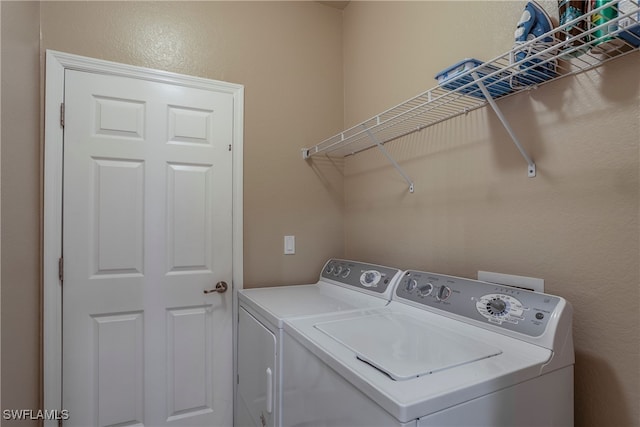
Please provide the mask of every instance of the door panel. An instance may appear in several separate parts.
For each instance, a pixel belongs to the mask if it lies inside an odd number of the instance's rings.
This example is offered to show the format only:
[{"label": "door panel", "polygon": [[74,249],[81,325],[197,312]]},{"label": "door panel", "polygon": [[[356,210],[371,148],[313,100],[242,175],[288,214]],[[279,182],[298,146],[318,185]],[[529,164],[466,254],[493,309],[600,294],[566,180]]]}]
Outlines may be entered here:
[{"label": "door panel", "polygon": [[144,139],[145,120],[145,103],[138,100],[109,98],[111,97],[93,96],[95,113],[95,131],[96,135],[112,136],[115,138],[128,138],[142,140]]},{"label": "door panel", "polygon": [[170,417],[174,417],[194,412],[205,410],[213,406],[211,384],[205,378],[210,378],[212,355],[212,344],[210,338],[213,326],[210,306],[185,309],[174,309],[168,310],[168,346],[167,362],[168,384],[167,391],[169,408],[168,412]]},{"label": "door panel", "polygon": [[211,192],[213,171],[211,166],[204,165],[169,164],[167,172],[168,180],[168,204],[167,208],[168,218],[168,256],[170,272],[191,271],[205,271],[210,272],[212,267],[210,263],[213,243],[211,234],[212,208],[212,201]]},{"label": "door panel", "polygon": [[[93,275],[119,274],[143,274],[144,236],[144,163],[140,161],[101,159],[94,159],[93,164],[94,202],[92,206],[93,241],[92,256],[94,262]],[[117,209],[112,208],[117,205]]]},{"label": "door panel", "polygon": [[231,425],[232,365],[232,292],[203,294],[219,280],[232,281],[231,153],[233,114],[232,94],[131,78],[65,71],[65,101],[63,237],[65,273],[63,288],[63,407],[71,412],[67,425],[215,425]]},{"label": "door panel", "polygon": [[169,106],[169,142],[175,144],[198,144],[211,145],[213,142],[210,137],[211,133],[210,131],[213,124],[214,112],[210,110],[187,108],[176,106]]},{"label": "door panel", "polygon": [[[97,339],[93,350],[94,368],[93,376],[101,380],[95,383],[97,389],[93,393],[99,397],[96,403],[99,416],[97,425],[140,424],[143,418],[143,328],[142,313],[93,316],[94,326],[93,336]],[[119,393],[113,393],[112,390],[119,390]]]}]

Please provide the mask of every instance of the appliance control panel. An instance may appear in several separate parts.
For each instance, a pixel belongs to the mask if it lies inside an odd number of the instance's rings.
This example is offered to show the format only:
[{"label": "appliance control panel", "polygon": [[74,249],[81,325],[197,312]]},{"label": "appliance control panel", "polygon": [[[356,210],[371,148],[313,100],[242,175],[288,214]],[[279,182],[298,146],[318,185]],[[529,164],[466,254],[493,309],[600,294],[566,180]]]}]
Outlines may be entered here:
[{"label": "appliance control panel", "polygon": [[418,271],[406,271],[396,289],[395,296],[412,302],[478,321],[485,322],[513,331],[536,337],[543,334],[560,301],[558,297],[517,288],[469,279]]},{"label": "appliance control panel", "polygon": [[336,259],[330,259],[323,268],[321,278],[339,282],[341,284],[382,294],[388,289],[395,276],[401,271],[397,269],[361,262]]}]

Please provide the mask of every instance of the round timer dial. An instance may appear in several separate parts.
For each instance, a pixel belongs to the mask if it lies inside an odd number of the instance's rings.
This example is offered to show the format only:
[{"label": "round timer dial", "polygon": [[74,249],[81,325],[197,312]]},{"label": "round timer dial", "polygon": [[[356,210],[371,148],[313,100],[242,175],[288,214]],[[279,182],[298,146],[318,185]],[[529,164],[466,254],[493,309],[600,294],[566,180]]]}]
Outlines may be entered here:
[{"label": "round timer dial", "polygon": [[360,277],[360,282],[362,286],[369,287],[376,287],[382,276],[380,272],[376,270],[367,270],[362,273]]},{"label": "round timer dial", "polygon": [[496,323],[500,324],[504,321],[515,323],[517,323],[517,320],[521,320],[524,310],[523,306],[519,300],[512,296],[503,294],[486,294],[476,301],[476,308],[479,313],[490,321]]}]

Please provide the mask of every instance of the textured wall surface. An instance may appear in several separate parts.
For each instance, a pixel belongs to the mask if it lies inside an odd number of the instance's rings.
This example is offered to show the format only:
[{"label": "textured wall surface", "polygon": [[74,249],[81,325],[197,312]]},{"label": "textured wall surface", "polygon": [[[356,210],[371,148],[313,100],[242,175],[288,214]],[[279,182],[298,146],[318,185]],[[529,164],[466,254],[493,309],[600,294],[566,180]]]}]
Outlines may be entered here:
[{"label": "textured wall surface", "polygon": [[[567,78],[499,102],[500,107],[536,163],[539,176],[527,179],[525,163],[493,112],[484,108],[385,145],[415,183],[415,194],[408,193],[404,181],[376,149],[347,158],[345,165],[346,256],[467,277],[476,277],[478,269],[544,278],[547,292],[563,296],[574,305],[575,375],[575,410],[577,426],[627,426],[640,424],[638,405],[640,398],[639,232],[640,54],[636,53],[574,78]],[[525,2],[352,2],[345,10],[345,52],[346,126],[351,126],[436,85],[435,73],[466,57],[489,60],[511,48],[513,32]],[[542,2],[557,20],[556,2]]]},{"label": "textured wall surface", "polygon": [[[2,230],[2,363],[0,375],[2,382],[2,408],[21,409],[38,408],[40,404],[41,371],[40,366],[41,343],[40,328],[40,197],[39,188],[41,177],[40,159],[39,4],[30,2],[2,2],[2,44],[1,48],[2,56]],[[37,425],[36,421],[2,421],[2,425]]]}]

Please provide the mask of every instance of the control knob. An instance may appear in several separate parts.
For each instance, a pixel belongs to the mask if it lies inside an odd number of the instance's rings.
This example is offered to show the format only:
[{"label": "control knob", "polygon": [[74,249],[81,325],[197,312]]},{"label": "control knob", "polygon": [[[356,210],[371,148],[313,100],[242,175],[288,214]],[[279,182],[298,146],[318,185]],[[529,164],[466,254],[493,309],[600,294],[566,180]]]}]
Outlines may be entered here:
[{"label": "control knob", "polygon": [[363,286],[368,287],[376,287],[381,278],[381,272],[374,270],[369,270],[362,273],[360,277],[360,282]]},{"label": "control knob", "polygon": [[507,306],[506,302],[501,299],[491,299],[493,300],[489,301],[488,306],[493,313],[494,314],[501,314],[506,310]]},{"label": "control knob", "polygon": [[427,283],[427,284],[420,286],[418,290],[418,294],[423,297],[426,296],[430,295],[433,290],[433,286],[431,283]]},{"label": "control knob", "polygon": [[525,308],[520,301],[513,296],[495,293],[497,294],[486,294],[476,301],[476,308],[479,313],[489,321],[499,325],[506,321],[511,324],[516,324],[523,319]]},{"label": "control knob", "polygon": [[438,300],[443,301],[447,299],[451,294],[451,289],[445,285],[443,285],[439,288],[438,292],[437,297]]},{"label": "control knob", "polygon": [[405,288],[408,292],[412,292],[417,286],[417,282],[415,279],[409,278],[405,286]]}]

